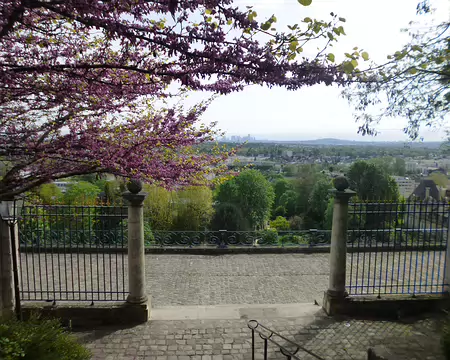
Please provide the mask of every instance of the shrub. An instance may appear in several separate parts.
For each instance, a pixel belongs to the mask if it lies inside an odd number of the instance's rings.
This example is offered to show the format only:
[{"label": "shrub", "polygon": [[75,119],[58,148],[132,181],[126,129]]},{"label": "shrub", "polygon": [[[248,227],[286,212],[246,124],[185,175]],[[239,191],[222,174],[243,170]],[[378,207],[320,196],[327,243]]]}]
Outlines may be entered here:
[{"label": "shrub", "polygon": [[264,229],[266,230],[262,230],[257,233],[258,238],[260,238],[259,243],[261,245],[269,245],[276,244],[278,239],[278,234],[276,229]]},{"label": "shrub", "polygon": [[303,226],[304,221],[302,217],[298,216],[294,216],[289,219],[290,229],[295,230],[301,230]]},{"label": "shrub", "polygon": [[276,219],[270,222],[270,227],[279,230],[288,230],[290,229],[290,225],[289,221],[285,218],[281,216],[277,216]]},{"label": "shrub", "polygon": [[305,237],[297,235],[291,234],[286,234],[288,235],[281,236],[278,241],[281,246],[288,244],[299,245],[309,245],[309,242]]},{"label": "shrub", "polygon": [[150,223],[145,222],[144,225],[144,241],[145,245],[151,245],[155,243],[155,238],[151,228]]},{"label": "shrub", "polygon": [[77,342],[73,336],[64,331],[58,320],[41,320],[34,318],[28,321],[9,320],[0,322],[0,358],[6,360],[86,360],[91,358],[90,352]]}]

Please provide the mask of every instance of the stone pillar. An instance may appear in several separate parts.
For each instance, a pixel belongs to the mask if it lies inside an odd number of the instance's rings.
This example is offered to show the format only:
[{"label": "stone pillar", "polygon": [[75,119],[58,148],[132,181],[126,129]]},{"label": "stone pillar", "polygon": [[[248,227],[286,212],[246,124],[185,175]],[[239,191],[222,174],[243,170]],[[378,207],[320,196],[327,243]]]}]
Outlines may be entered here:
[{"label": "stone pillar", "polygon": [[330,266],[329,285],[328,289],[325,293],[323,306],[328,315],[333,315],[339,313],[347,295],[345,290],[346,282],[346,264],[347,242],[348,205],[349,199],[356,193],[348,189],[349,184],[345,177],[337,177],[334,182],[335,189],[331,190],[334,200],[330,253]]},{"label": "stone pillar", "polygon": [[17,244],[17,224],[9,224],[7,221],[0,218],[0,318],[10,318],[14,317],[15,299],[14,278],[13,261],[12,256],[13,252],[11,234],[11,226],[14,226],[16,231],[14,231],[16,244]]},{"label": "stone pillar", "polygon": [[140,192],[142,185],[138,182],[134,181],[127,184],[129,192],[124,193],[123,196],[128,202],[128,267],[129,289],[129,294],[127,298],[127,303],[133,305],[140,305],[147,308],[149,301],[145,288],[145,258],[144,235],[143,202],[148,194]]}]

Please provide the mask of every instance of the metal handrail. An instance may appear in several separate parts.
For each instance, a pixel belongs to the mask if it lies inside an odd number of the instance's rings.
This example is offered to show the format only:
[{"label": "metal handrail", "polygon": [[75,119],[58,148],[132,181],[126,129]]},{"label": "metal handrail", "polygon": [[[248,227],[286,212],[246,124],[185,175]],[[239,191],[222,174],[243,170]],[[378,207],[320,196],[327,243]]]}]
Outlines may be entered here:
[{"label": "metal handrail", "polygon": [[[252,360],[255,360],[255,331],[259,334],[260,338],[264,340],[264,360],[268,360],[268,341],[274,344],[279,348],[281,353],[289,360],[295,359],[296,360],[302,360],[296,355],[300,349],[301,350],[314,357],[320,360],[325,360],[325,359],[316,354],[300,345],[290,340],[271,329],[261,324],[256,320],[250,320],[247,325],[252,332]],[[276,341],[272,339],[274,335],[282,339],[292,345],[296,347],[295,351],[291,351],[287,349]],[[267,331],[271,335],[266,335],[257,328],[261,328]]]}]

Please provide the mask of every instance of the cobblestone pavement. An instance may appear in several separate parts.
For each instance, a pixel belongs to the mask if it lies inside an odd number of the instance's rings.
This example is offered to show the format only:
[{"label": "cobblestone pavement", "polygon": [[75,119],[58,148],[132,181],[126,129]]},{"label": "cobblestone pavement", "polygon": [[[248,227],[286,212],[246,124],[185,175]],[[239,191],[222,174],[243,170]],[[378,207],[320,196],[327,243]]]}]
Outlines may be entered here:
[{"label": "cobblestone pavement", "polygon": [[[247,326],[247,319],[229,320],[152,321],[147,324],[125,329],[101,329],[78,333],[79,337],[92,352],[94,360],[246,360],[251,360],[251,332]],[[319,315],[312,318],[281,318],[262,320],[261,323],[285,336],[325,360],[366,360],[368,348],[381,344],[395,349],[396,360],[444,360],[440,353],[439,338],[436,334],[436,320],[432,318],[423,320],[419,319],[409,322],[395,322],[360,320],[333,319]],[[269,343],[268,359],[285,359],[273,344]],[[256,360],[263,360],[263,341],[256,335]],[[301,350],[296,355],[301,359],[319,359]],[[288,346],[284,340],[273,337],[281,345]],[[291,351],[296,349],[287,347]]]},{"label": "cobblestone pavement", "polygon": [[267,304],[313,302],[316,298],[319,302],[323,297],[323,293],[328,285],[328,254],[275,254],[253,255],[240,254],[240,255],[207,256],[191,255],[147,255],[146,260],[148,285],[148,290],[152,297],[153,306],[174,305],[207,305],[230,304]]}]

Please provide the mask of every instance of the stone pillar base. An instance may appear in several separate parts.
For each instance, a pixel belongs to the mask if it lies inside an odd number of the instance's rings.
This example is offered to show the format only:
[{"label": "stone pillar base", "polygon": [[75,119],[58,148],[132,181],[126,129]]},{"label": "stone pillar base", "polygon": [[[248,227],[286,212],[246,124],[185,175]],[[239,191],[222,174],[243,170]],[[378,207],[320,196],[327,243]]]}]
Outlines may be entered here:
[{"label": "stone pillar base", "polygon": [[127,312],[127,316],[128,316],[132,317],[128,320],[133,323],[143,323],[148,322],[150,318],[151,306],[150,299],[147,299],[147,301],[139,303],[131,303],[127,301],[127,302],[124,308],[125,308]]},{"label": "stone pillar base", "polygon": [[131,305],[145,305],[149,304],[149,300],[147,296],[138,297],[130,295],[127,296],[126,302]]},{"label": "stone pillar base", "polygon": [[323,305],[323,309],[327,315],[332,316],[346,313],[347,306],[348,302],[347,293],[335,293],[331,291],[325,291],[324,294]]}]

